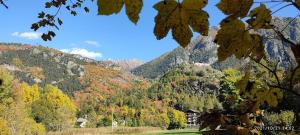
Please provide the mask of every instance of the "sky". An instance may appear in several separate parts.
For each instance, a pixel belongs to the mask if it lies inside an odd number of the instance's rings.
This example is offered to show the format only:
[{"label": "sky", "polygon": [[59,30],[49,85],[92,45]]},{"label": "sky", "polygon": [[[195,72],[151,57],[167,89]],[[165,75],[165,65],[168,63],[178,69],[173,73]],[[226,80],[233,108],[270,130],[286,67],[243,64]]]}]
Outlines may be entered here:
[{"label": "sky", "polygon": [[[157,40],[153,34],[154,22],[154,18],[157,12],[151,7],[160,0],[144,0],[144,6],[140,15],[140,19],[137,25],[134,24],[129,21],[123,9],[120,14],[109,16],[98,16],[97,11],[96,0],[93,2],[87,2],[85,6],[90,7],[90,13],[84,13],[83,10],[79,10],[79,15],[75,17],[67,13],[66,9],[60,10],[59,17],[63,20],[63,24],[59,31],[55,31],[57,36],[51,41],[46,42],[39,38],[40,34],[44,31],[39,31],[35,32],[30,29],[32,23],[38,21],[37,16],[39,12],[44,10],[43,6],[46,0],[6,0],[6,4],[10,7],[7,9],[0,7],[0,42],[8,42],[21,43],[35,45],[41,45],[60,50],[69,53],[75,53],[98,60],[104,60],[111,59],[115,60],[136,59],[146,62],[151,60],[179,46],[172,38],[171,33],[165,38],[161,40]],[[217,26],[220,21],[225,17],[215,6],[219,0],[209,0],[209,2],[205,9],[210,15],[209,21],[211,26]],[[273,15],[278,16],[282,16],[295,17],[299,12],[294,7],[284,9]],[[275,3],[268,6],[275,10],[284,5],[284,3],[274,7]],[[199,35],[194,32],[194,39]],[[51,10],[49,12],[55,12],[55,10]]]}]

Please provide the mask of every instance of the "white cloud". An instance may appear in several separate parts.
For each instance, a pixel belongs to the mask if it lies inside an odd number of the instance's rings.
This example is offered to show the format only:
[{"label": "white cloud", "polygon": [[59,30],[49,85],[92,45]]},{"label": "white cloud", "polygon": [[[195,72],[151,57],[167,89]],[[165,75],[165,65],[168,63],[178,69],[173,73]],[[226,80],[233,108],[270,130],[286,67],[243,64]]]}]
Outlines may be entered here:
[{"label": "white cloud", "polygon": [[97,41],[87,40],[85,41],[84,42],[84,43],[95,46],[100,46],[100,45]]},{"label": "white cloud", "polygon": [[81,56],[89,58],[94,59],[102,57],[102,53],[98,52],[94,52],[86,50],[87,49],[77,48],[73,48],[69,49],[62,49],[61,51],[66,53],[75,54],[81,55]]},{"label": "white cloud", "polygon": [[11,34],[12,36],[24,38],[32,40],[39,39],[42,34],[37,32],[20,32],[22,33],[18,32],[15,32]]}]

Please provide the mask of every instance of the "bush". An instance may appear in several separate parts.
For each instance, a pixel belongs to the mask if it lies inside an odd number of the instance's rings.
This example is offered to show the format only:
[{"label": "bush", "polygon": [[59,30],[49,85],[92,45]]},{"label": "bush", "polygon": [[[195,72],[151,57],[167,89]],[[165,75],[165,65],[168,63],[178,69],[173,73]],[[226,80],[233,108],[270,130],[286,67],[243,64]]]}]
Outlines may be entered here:
[{"label": "bush", "polygon": [[170,111],[169,109],[168,115],[170,122],[168,129],[181,129],[186,128],[186,120],[185,113],[177,110],[171,109]]},{"label": "bush", "polygon": [[290,111],[283,111],[279,113],[272,113],[266,114],[265,118],[266,122],[270,125],[292,125],[295,121],[295,116],[294,112]]},{"label": "bush", "polygon": [[111,116],[107,116],[105,117],[100,121],[99,126],[101,127],[105,126],[103,127],[107,126],[111,126],[112,125],[112,121]]},{"label": "bush", "polygon": [[29,135],[44,135],[46,134],[46,130],[44,126],[42,124],[36,123],[33,119],[29,118],[25,119],[23,120],[25,121],[23,121],[25,125],[23,126],[25,127],[24,134]]},{"label": "bush", "polygon": [[10,130],[8,126],[7,125],[7,121],[0,117],[0,135],[10,135]]}]

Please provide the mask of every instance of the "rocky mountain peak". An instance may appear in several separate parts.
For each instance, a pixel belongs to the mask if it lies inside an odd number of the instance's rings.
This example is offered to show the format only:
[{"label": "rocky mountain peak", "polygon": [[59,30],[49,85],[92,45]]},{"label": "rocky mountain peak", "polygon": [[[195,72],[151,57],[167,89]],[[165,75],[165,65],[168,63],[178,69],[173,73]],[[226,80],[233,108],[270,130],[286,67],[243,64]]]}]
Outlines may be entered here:
[{"label": "rocky mountain peak", "polygon": [[[132,70],[133,74],[149,78],[156,78],[167,72],[174,64],[189,63],[204,63],[212,65],[215,68],[220,69],[228,67],[237,67],[241,65],[243,61],[238,60],[233,56],[229,58],[223,62],[218,62],[217,53],[218,45],[213,42],[219,29],[218,25],[210,28],[208,36],[200,36],[191,41],[190,45],[185,49],[179,47],[170,52],[166,53],[159,57]],[[286,66],[290,60],[289,56],[293,57],[290,49],[288,44],[283,42],[278,38],[273,30],[267,30],[263,29],[256,32],[264,37],[265,50],[267,53],[269,59],[274,59],[280,61],[282,66]],[[283,31],[284,35],[285,35],[296,42],[300,42],[300,19],[278,17],[274,17],[272,21],[273,24]]]}]

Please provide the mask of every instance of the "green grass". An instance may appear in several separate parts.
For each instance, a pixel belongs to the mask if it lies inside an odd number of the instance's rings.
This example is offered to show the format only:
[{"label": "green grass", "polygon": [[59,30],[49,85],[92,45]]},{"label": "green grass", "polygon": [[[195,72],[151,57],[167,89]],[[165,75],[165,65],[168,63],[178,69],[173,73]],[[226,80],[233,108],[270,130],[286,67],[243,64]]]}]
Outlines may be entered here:
[{"label": "green grass", "polygon": [[140,135],[198,135],[200,134],[198,130],[196,129],[183,129],[179,130],[160,130],[149,132],[137,134]]}]

